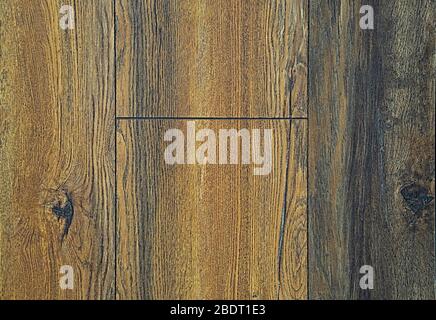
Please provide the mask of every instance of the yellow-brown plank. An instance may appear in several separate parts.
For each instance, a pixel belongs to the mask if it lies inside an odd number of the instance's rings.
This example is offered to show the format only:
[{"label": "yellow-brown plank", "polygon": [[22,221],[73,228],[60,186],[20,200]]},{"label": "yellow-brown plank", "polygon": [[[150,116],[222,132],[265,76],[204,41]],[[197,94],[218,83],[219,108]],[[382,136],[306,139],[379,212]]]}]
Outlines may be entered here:
[{"label": "yellow-brown plank", "polygon": [[176,128],[186,133],[187,120],[144,120],[130,121],[120,120],[117,127],[117,195],[118,199],[117,260],[117,297],[124,299],[306,299],[307,262],[306,257],[306,125],[305,120],[293,121],[292,127],[288,120],[263,121],[205,120],[195,122],[197,130],[208,127],[218,133],[218,129],[241,128],[273,129],[272,160],[272,171],[269,175],[253,176],[253,165],[168,165],[164,159],[164,151],[169,142],[164,142],[164,135],[167,129]]},{"label": "yellow-brown plank", "polygon": [[[86,299],[114,297],[114,196],[114,113],[113,6],[110,1],[100,0],[55,1],[30,1],[9,0],[0,2],[0,177],[0,299]],[[75,11],[75,30],[61,30],[59,23],[61,5],[72,5]],[[74,290],[62,290],[59,285],[61,265],[71,265],[74,271]],[[68,218],[72,218],[71,225],[65,229]]]},{"label": "yellow-brown plank", "polygon": [[280,260],[280,292],[279,299],[307,299],[307,270],[308,266],[307,257],[307,173],[307,121],[299,120],[292,120],[291,125],[291,131],[289,147],[289,157],[287,173],[287,183],[286,208],[285,215],[283,216],[281,253]]},{"label": "yellow-brown plank", "polygon": [[154,0],[119,0],[116,7],[117,23],[117,111],[119,116],[271,117],[306,117],[307,41],[307,0],[172,0],[168,1]]}]

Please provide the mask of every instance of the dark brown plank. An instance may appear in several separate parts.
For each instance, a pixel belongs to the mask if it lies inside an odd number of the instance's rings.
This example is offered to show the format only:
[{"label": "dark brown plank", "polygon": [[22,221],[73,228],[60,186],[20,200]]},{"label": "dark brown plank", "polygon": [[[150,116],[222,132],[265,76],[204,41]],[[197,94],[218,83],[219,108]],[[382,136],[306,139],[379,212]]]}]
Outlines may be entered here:
[{"label": "dark brown plank", "polygon": [[[370,299],[434,299],[435,252],[434,185],[435,109],[435,62],[434,1],[335,1],[314,0],[310,2],[309,75],[309,298]],[[375,13],[375,30],[364,30],[359,29],[359,9],[362,4],[373,5]],[[359,270],[362,265],[374,266],[375,278],[375,290],[362,290],[359,286]]]}]

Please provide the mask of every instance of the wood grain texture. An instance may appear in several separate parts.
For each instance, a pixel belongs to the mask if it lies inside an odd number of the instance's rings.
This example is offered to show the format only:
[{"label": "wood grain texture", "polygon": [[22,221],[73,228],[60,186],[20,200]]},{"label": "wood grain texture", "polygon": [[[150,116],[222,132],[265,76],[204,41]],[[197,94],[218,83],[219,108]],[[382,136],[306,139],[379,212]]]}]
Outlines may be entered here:
[{"label": "wood grain texture", "polygon": [[[0,2],[0,177],[0,299],[101,299],[114,297],[114,157],[114,46],[114,34],[113,7],[110,1],[99,0],[55,1],[28,1],[9,0]],[[59,10],[63,4],[72,4],[75,10],[75,30],[63,31],[59,26]],[[61,265],[71,265],[74,269],[74,290],[61,290],[59,284]],[[72,224],[65,228],[68,218]]]},{"label": "wood grain texture", "polygon": [[119,0],[116,7],[117,25],[116,45],[117,49],[117,111],[119,116],[150,116],[241,117],[306,117],[307,42],[307,0],[232,0],[172,0],[168,1],[152,0],[129,1]]},{"label": "wood grain texture", "polygon": [[[311,0],[310,5],[309,98],[309,298],[317,299],[433,299],[435,295],[434,281],[435,269],[434,169],[435,127],[435,62],[434,1],[350,1]],[[364,4],[373,5],[375,13],[375,30],[362,31],[359,27],[359,7]],[[375,274],[375,290],[361,290],[359,286],[359,270],[362,265],[373,265]]]},{"label": "wood grain texture", "polygon": [[301,120],[293,120],[291,123],[291,132],[288,143],[289,148],[288,152],[289,160],[286,174],[287,186],[286,203],[287,203],[282,222],[282,237],[280,246],[281,250],[279,266],[280,266],[280,286],[279,299],[285,300],[296,299],[307,299],[307,270],[308,266],[307,261],[308,252],[307,247],[307,156],[307,121]]},{"label": "wood grain texture", "polygon": [[[435,93],[436,89],[435,0],[243,0],[1,0],[0,5],[0,299],[435,299]],[[204,119],[196,121],[197,128],[274,128],[273,172],[266,176],[253,176],[253,165],[167,165],[164,161],[164,132],[171,127],[186,130],[187,119],[115,119],[121,117],[307,118],[291,119]],[[75,8],[75,29],[64,31],[59,27],[59,7],[70,4]],[[372,4],[375,14],[375,30],[359,29],[360,6]],[[365,264],[375,267],[375,290],[361,290],[359,268]],[[71,265],[75,272],[75,289],[60,290],[60,266]]]},{"label": "wood grain texture", "polygon": [[197,129],[204,128],[218,129],[223,128],[273,128],[273,169],[269,176],[253,176],[253,165],[167,165],[164,159],[164,151],[168,143],[163,140],[166,129],[177,128],[186,132],[186,120],[145,120],[141,121],[119,121],[117,133],[117,195],[118,199],[117,260],[117,297],[121,299],[278,299],[306,299],[306,222],[305,147],[299,143],[305,143],[306,125],[303,119],[297,122],[290,132],[290,121],[249,121],[207,120],[195,122]]}]

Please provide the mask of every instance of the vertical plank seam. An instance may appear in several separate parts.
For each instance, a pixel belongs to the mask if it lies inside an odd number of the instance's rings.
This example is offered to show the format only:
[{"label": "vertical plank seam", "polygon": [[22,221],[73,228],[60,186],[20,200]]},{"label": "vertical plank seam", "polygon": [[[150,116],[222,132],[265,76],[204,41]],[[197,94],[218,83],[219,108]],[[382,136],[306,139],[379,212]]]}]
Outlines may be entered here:
[{"label": "vertical plank seam", "polygon": [[114,284],[114,300],[117,300],[117,291],[118,287],[117,280],[117,226],[118,212],[117,207],[118,203],[117,198],[117,139],[117,78],[117,65],[116,42],[116,35],[117,31],[116,20],[116,0],[113,0],[112,4],[113,6],[113,29],[114,53],[114,66],[113,70],[114,74],[114,148],[115,152],[114,159],[114,173],[115,177],[114,182],[114,230]]},{"label": "vertical plank seam", "polygon": [[307,7],[307,47],[306,53],[307,55],[307,64],[306,87],[306,115],[307,119],[306,138],[306,271],[307,269],[306,278],[306,299],[309,300],[310,298],[309,267],[309,256],[310,258],[309,252],[310,248],[309,243],[310,240],[309,235],[310,214],[309,213],[309,202],[310,195],[309,190],[309,169],[309,155],[310,147],[309,149],[310,139],[310,109],[309,104],[310,96],[309,92],[310,74],[310,28],[311,14],[310,10],[311,4],[311,0],[308,0]]}]

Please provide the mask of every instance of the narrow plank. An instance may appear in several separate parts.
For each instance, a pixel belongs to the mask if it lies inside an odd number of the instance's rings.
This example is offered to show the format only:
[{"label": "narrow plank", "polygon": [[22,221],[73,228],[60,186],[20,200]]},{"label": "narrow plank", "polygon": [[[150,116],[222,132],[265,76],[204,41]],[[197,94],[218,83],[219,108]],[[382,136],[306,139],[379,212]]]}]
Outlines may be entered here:
[{"label": "narrow plank", "polygon": [[[310,2],[309,77],[309,238],[309,297],[313,299],[431,299],[435,297],[434,283],[435,267],[434,220],[435,75],[434,1],[387,1],[335,1],[314,0]],[[375,12],[375,29],[362,31],[359,27],[359,9],[362,4],[372,5]],[[361,265],[372,265],[375,273],[374,290],[362,290],[359,285]]]},{"label": "narrow plank", "polygon": [[252,117],[306,117],[307,52],[307,0],[238,0],[234,1],[220,0],[172,0],[168,1],[152,0],[141,0],[137,1],[119,0],[116,7],[117,25],[117,110],[119,116],[131,116]]},{"label": "narrow plank", "polygon": [[307,299],[307,267],[307,200],[307,121],[301,120],[293,120],[291,123],[291,131],[289,145],[289,158],[287,172],[287,179],[286,214],[283,221],[281,252],[280,261],[280,286],[279,299],[285,300],[302,299]]},{"label": "narrow plank", "polygon": [[[164,159],[164,151],[169,142],[163,141],[166,130],[174,128],[187,132],[187,121],[177,120],[145,120],[141,121],[118,121],[117,132],[117,236],[117,298],[124,299],[249,299],[306,298],[306,288],[302,282],[306,277],[306,255],[304,230],[306,222],[304,172],[304,147],[296,144],[304,142],[305,124],[300,122],[290,134],[289,121],[252,121],[204,120],[195,122],[197,130],[204,128],[217,129],[244,128],[273,129],[272,158],[272,170],[269,175],[253,176],[253,165],[168,165]],[[289,252],[297,248],[295,255]]]},{"label": "narrow plank", "polygon": [[[0,299],[101,299],[114,297],[114,164],[114,40],[113,7],[111,1],[99,0],[54,1],[28,1],[8,0],[0,3],[0,176]],[[75,30],[63,31],[59,25],[59,9],[69,3],[75,7]],[[60,290],[60,267],[68,264],[74,269],[74,290]]]}]

